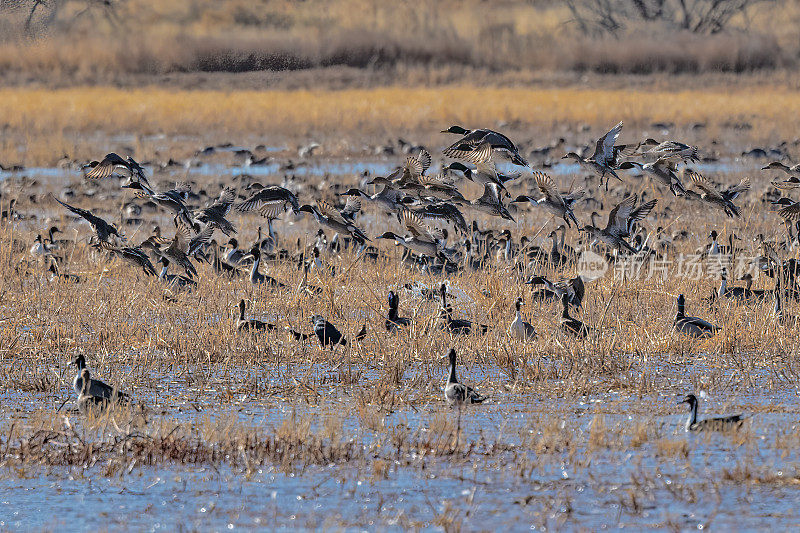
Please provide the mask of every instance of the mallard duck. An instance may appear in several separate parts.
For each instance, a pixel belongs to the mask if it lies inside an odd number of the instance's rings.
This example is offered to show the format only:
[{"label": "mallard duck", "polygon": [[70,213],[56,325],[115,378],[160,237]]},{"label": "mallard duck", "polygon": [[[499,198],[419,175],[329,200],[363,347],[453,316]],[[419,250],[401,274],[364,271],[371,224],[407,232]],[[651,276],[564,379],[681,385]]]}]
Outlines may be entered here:
[{"label": "mallard duck", "polygon": [[698,421],[698,398],[693,394],[689,394],[677,404],[685,403],[689,405],[690,413],[685,426],[686,431],[726,431],[737,430],[743,425],[744,417],[741,415],[735,415],[724,417],[710,418]]},{"label": "mallard duck", "polygon": [[480,403],[487,399],[478,393],[473,389],[458,382],[456,374],[456,359],[457,357],[455,349],[450,349],[448,354],[450,367],[449,375],[445,387],[445,399],[449,406]]}]

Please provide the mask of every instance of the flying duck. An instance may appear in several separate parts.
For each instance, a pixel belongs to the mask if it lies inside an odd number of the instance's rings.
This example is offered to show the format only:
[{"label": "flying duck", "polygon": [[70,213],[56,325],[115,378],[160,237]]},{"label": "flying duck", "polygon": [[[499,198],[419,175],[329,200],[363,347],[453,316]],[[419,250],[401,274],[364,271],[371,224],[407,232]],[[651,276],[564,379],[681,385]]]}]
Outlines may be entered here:
[{"label": "flying duck", "polygon": [[555,216],[563,218],[567,225],[571,227],[570,218],[578,226],[573,210],[574,204],[583,197],[584,193],[583,189],[570,192],[567,194],[561,194],[556,188],[550,176],[537,170],[533,175],[542,196],[536,197],[521,195],[516,198],[512,203],[525,202],[529,202],[534,205],[540,206],[548,212]]},{"label": "flying duck", "polygon": [[519,166],[528,166],[528,162],[519,154],[519,150],[508,137],[498,132],[488,129],[479,129],[469,130],[455,124],[441,133],[454,133],[463,137],[442,152],[446,156],[466,161],[475,164],[488,162],[486,151],[479,150],[485,145],[491,147],[488,158],[495,152],[502,154],[509,158],[512,163]]}]

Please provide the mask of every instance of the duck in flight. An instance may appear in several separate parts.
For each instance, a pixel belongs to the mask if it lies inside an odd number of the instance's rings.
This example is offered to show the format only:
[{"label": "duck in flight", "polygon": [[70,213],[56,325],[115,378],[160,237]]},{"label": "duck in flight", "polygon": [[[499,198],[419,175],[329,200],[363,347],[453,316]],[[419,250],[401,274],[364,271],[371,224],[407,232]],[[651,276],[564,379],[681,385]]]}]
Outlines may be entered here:
[{"label": "duck in flight", "polygon": [[579,190],[573,191],[567,194],[560,193],[556,188],[550,176],[537,170],[533,175],[540,193],[537,197],[522,195],[518,196],[512,203],[529,202],[534,205],[541,207],[548,212],[555,216],[562,218],[566,223],[568,227],[571,227],[570,219],[578,226],[573,210],[575,203],[584,196],[584,190]]},{"label": "duck in flight", "polygon": [[[488,162],[493,153],[499,153],[505,156],[514,164],[520,166],[528,166],[528,162],[519,154],[519,150],[508,137],[498,132],[488,129],[479,129],[469,130],[457,125],[453,125],[441,133],[451,133],[463,136],[458,141],[443,151],[443,155],[475,164]],[[490,147],[489,155],[480,149],[486,145]]]},{"label": "duck in flight", "polygon": [[615,171],[619,165],[621,156],[632,152],[635,147],[631,145],[615,145],[623,126],[623,122],[621,121],[598,140],[597,140],[594,153],[588,158],[584,158],[574,152],[570,152],[563,156],[562,159],[574,159],[581,167],[594,173],[600,177],[600,184],[606,177],[606,190],[608,190],[608,176],[612,176],[621,181],[622,181]]}]

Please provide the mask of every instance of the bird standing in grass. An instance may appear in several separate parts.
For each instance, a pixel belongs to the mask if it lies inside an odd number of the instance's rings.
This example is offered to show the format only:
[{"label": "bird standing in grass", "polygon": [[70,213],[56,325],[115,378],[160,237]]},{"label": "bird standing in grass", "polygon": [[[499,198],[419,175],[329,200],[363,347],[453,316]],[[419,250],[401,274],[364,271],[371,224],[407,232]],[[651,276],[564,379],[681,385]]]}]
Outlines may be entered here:
[{"label": "bird standing in grass", "polygon": [[515,317],[509,327],[509,333],[515,338],[525,340],[530,340],[536,337],[536,333],[534,327],[529,323],[523,320],[521,314],[521,306],[523,302],[523,298],[517,298],[515,303],[516,313]]}]

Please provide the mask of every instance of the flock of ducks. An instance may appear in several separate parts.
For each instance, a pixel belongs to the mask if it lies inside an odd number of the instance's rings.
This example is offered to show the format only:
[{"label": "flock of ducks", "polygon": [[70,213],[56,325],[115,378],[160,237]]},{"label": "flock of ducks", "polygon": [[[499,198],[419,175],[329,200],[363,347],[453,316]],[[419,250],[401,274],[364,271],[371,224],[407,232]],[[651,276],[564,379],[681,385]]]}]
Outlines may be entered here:
[{"label": "flock of ducks", "polygon": [[[202,208],[189,208],[192,187],[186,182],[160,191],[147,178],[144,168],[132,158],[111,153],[85,167],[85,178],[100,179],[122,174],[121,187],[173,216],[175,231],[171,239],[162,237],[159,229],[138,245],[130,244],[117,227],[93,213],[52,196],[53,200],[88,223],[93,231],[92,246],[118,258],[164,283],[173,292],[192,289],[197,283],[197,262],[208,262],[217,275],[231,277],[247,275],[253,284],[285,289],[285,284],[261,271],[262,260],[293,259],[287,250],[279,249],[272,223],[286,212],[312,217],[320,229],[313,247],[294,257],[305,273],[297,294],[321,292],[306,282],[309,268],[325,268],[321,252],[352,247],[366,257],[377,257],[379,252],[357,220],[365,202],[397,220],[407,233],[385,230],[376,239],[392,241],[404,250],[402,261],[433,275],[446,275],[466,269],[482,268],[493,254],[513,263],[520,272],[544,263],[559,268],[575,262],[578,252],[563,241],[566,228],[576,227],[583,236],[586,249],[602,243],[609,261],[625,255],[650,255],[658,245],[640,226],[657,205],[658,199],[628,193],[609,212],[605,227],[595,222],[598,212],[591,213],[592,223],[581,225],[575,211],[581,201],[604,205],[582,188],[560,191],[547,173],[531,170],[515,144],[505,135],[493,130],[453,126],[443,131],[460,137],[442,153],[453,160],[436,175],[431,174],[432,155],[421,147],[391,174],[362,182],[377,189],[371,195],[357,187],[338,194],[343,203],[319,198],[312,204],[301,204],[297,195],[285,186],[248,183],[243,198],[235,187],[225,186],[218,197]],[[703,202],[733,218],[741,215],[735,200],[750,188],[749,177],[728,188],[720,188],[685,164],[699,161],[697,147],[671,140],[660,142],[651,139],[635,144],[616,144],[622,130],[622,121],[596,141],[592,155],[570,152],[563,156],[591,174],[608,190],[610,177],[623,183],[622,170],[637,171],[682,200]],[[524,237],[517,244],[507,229],[499,233],[479,230],[476,220],[469,226],[465,212],[472,211],[513,222],[522,204],[540,208],[562,224],[550,233],[552,248],[538,247]],[[570,308],[580,308],[586,290],[582,276],[553,282],[537,274],[525,282],[531,286],[530,299],[535,302],[556,301],[561,303],[560,329],[579,339],[591,335],[593,328],[570,315]],[[772,271],[777,283],[775,291],[752,290],[752,275],[744,287],[729,287],[724,270],[716,297],[752,301],[775,295],[776,315],[784,323],[780,297],[800,298],[795,278],[800,272],[791,261],[780,261],[773,245],[764,241],[766,271]],[[116,400],[127,400],[129,396],[91,377],[82,355],[74,363],[79,370],[73,382],[81,411]],[[488,327],[453,315],[445,283],[429,297],[440,301],[438,317],[442,328],[453,334],[486,334]],[[233,209],[241,213],[257,213],[267,220],[268,235],[244,250],[239,248],[236,226],[227,217]],[[317,338],[323,348],[346,346],[348,338],[321,314],[311,317],[312,333],[286,328],[297,339]],[[677,312],[672,326],[678,332],[694,338],[712,337],[720,328],[703,319],[685,315],[685,296],[677,296]],[[486,398],[456,380],[456,350],[449,350],[450,371],[444,395],[449,404],[481,403]],[[692,410],[688,430],[711,429],[741,423],[741,417],[697,421],[697,398],[691,394],[684,400]],[[523,297],[515,300],[515,315],[508,328],[509,336],[529,342],[538,334],[522,316]],[[497,165],[503,161],[529,170],[534,186],[531,192],[510,197],[509,189],[524,173],[504,173]],[[390,332],[409,326],[413,318],[399,316],[399,294],[392,289],[389,293],[385,329]],[[246,316],[246,302],[239,301],[236,329],[251,332],[277,329],[277,325]],[[31,249],[33,255],[55,257],[57,228],[53,227],[46,237],[38,236]],[[763,168],[785,171],[790,178],[773,184],[782,189],[800,188],[800,169],[775,162]],[[800,203],[783,198],[774,202],[788,226],[800,216]],[[483,194],[472,201],[464,197],[457,186],[460,179],[483,185]],[[707,253],[713,256],[725,252],[714,230]],[[78,281],[61,272],[54,257],[49,263],[52,276]],[[217,231],[227,238],[224,251],[213,237]],[[367,335],[366,324],[353,338],[359,342]],[[180,274],[169,274],[170,267],[180,270]],[[727,248],[734,250],[732,233]],[[326,230],[335,234],[328,242]]]}]

